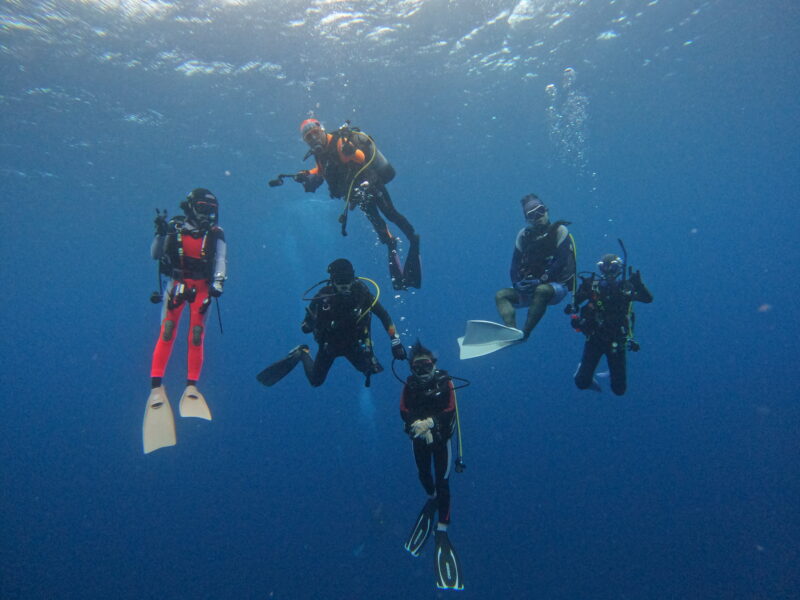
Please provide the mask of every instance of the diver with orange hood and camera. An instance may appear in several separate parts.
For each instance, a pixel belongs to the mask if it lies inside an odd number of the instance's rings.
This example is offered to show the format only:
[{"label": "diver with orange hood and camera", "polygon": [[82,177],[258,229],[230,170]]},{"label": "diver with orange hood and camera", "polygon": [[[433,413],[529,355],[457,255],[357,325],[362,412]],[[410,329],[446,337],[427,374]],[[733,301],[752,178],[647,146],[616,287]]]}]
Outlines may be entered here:
[{"label": "diver with orange hood and camera", "polygon": [[[304,158],[314,157],[316,163],[313,168],[292,174],[281,174],[269,182],[270,187],[280,186],[285,178],[289,178],[303,185],[305,192],[313,193],[326,181],[331,198],[344,198],[343,211],[339,218],[342,235],[347,235],[346,228],[348,213],[358,207],[364,212],[376,232],[381,243],[387,245],[389,271],[394,289],[421,288],[422,279],[420,255],[420,237],[406,217],[395,208],[386,186],[395,176],[395,170],[378,148],[373,138],[356,127],[352,127],[349,121],[333,132],[327,132],[319,120],[309,117],[300,124],[300,133],[303,140],[310,147]],[[400,228],[410,243],[405,262],[401,264],[398,252],[398,239],[390,231],[384,217]]]}]

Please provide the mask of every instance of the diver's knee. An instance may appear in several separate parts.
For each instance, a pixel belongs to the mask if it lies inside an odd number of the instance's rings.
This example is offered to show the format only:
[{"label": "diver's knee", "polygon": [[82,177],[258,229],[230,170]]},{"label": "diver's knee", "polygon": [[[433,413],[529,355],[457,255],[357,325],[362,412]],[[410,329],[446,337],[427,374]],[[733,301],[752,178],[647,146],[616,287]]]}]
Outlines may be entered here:
[{"label": "diver's knee", "polygon": [[611,387],[612,391],[615,395],[620,396],[624,395],[626,391],[626,384],[622,383],[624,384],[615,384],[617,385],[612,384]]},{"label": "diver's knee", "polygon": [[502,288],[496,292],[495,297],[495,301],[499,303],[500,302],[510,302],[512,299],[515,292],[512,288]]},{"label": "diver's knee", "polygon": [[591,384],[591,379],[589,378],[575,376],[574,380],[576,387],[581,390],[584,390],[589,388]]},{"label": "diver's knee", "polygon": [[547,284],[539,284],[535,289],[533,293],[534,301],[538,300],[545,301],[549,301],[555,293],[553,287]]},{"label": "diver's knee", "polygon": [[192,336],[191,341],[192,345],[197,346],[201,345],[203,341],[203,327],[199,325],[195,325],[192,329]]},{"label": "diver's knee", "polygon": [[165,320],[163,325],[162,336],[162,340],[167,342],[171,341],[174,333],[175,327],[175,322],[171,320]]}]

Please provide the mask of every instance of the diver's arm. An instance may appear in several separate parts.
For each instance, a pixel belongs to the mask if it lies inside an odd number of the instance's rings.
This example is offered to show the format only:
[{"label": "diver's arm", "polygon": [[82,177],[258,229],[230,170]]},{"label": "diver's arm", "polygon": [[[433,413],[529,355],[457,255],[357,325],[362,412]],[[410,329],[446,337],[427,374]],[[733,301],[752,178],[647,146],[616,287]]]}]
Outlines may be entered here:
[{"label": "diver's arm", "polygon": [[[397,335],[395,326],[390,316],[384,307],[377,301],[372,308],[372,311],[378,318],[387,332],[390,338],[395,338]],[[372,297],[370,293],[370,304],[372,301]]]},{"label": "diver's arm", "polygon": [[160,260],[164,255],[166,244],[167,235],[160,235],[156,234],[151,243],[151,257],[155,260]]},{"label": "diver's arm", "polygon": [[441,412],[433,417],[434,424],[433,431],[435,436],[442,440],[447,440],[452,436],[455,423],[455,392],[453,383],[450,379],[447,383],[448,391],[448,406]]},{"label": "diver's arm", "polygon": [[632,300],[645,303],[650,303],[654,300],[652,294],[641,280],[641,276],[637,270],[634,278],[633,276],[630,280],[633,286],[633,291]]},{"label": "diver's arm", "polygon": [[404,422],[404,429],[407,434],[410,432],[410,427],[411,423],[415,420],[412,416],[410,411],[407,406],[406,400],[408,392],[408,385],[404,383],[403,389],[401,393],[400,406],[400,415]]},{"label": "diver's arm", "polygon": [[510,279],[512,283],[516,283],[522,279],[520,272],[520,267],[522,259],[522,254],[520,250],[515,247],[514,252],[512,256],[511,264],[509,272]]},{"label": "diver's arm", "polygon": [[227,278],[227,249],[224,232],[221,228],[217,227],[215,230],[216,237],[214,261],[214,269],[211,278],[212,282],[224,282]]},{"label": "diver's arm", "polygon": [[574,303],[576,307],[591,297],[592,283],[592,278],[583,279],[575,295]]},{"label": "diver's arm", "polygon": [[303,320],[301,323],[301,330],[305,333],[310,333],[313,331],[316,324],[316,317],[318,313],[318,300],[314,299],[305,309],[305,315]]},{"label": "diver's arm", "polygon": [[318,159],[315,166],[312,170],[302,170],[297,173],[294,178],[295,181],[302,184],[305,192],[312,193],[321,186],[324,181],[324,177],[322,174],[322,170]]}]

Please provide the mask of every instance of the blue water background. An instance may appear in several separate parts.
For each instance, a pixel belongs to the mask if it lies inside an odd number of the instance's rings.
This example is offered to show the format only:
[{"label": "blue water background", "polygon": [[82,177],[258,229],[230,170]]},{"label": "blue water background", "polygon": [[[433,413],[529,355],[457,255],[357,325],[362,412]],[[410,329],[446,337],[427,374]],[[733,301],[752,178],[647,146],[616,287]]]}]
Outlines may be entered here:
[{"label": "blue water background", "polygon": [[[312,27],[337,10],[367,10],[361,3],[230,4],[161,3],[170,9],[150,17],[71,2],[5,6],[0,25],[0,154],[4,328],[0,356],[3,408],[0,423],[0,598],[445,598],[434,586],[432,548],[415,560],[401,546],[424,499],[398,413],[399,384],[386,369],[367,392],[349,364],[337,361],[324,387],[311,390],[299,370],[270,390],[257,384],[254,374],[301,341],[302,290],[323,277],[327,262],[344,255],[382,286],[382,300],[409,344],[418,336],[439,353],[441,366],[473,382],[460,396],[467,471],[451,478],[454,517],[450,531],[467,573],[463,598],[623,599],[800,598],[797,337],[798,209],[798,8],[796,2],[629,2],[549,2],[572,15],[558,23],[546,14],[512,27],[491,20],[517,2],[428,2],[401,19],[385,44],[370,44],[358,28]],[[656,301],[637,310],[641,352],[630,356],[628,394],[578,392],[571,379],[583,345],[559,307],[550,310],[527,344],[475,360],[459,362],[456,340],[469,318],[496,319],[493,292],[505,285],[514,236],[522,223],[517,199],[531,191],[541,196],[554,218],[570,220],[584,271],[622,238]],[[229,246],[229,280],[221,302],[224,336],[210,315],[202,384],[214,422],[177,419],[178,446],[143,456],[140,432],[160,311],[147,300],[157,281],[148,251],[155,207],[175,213],[182,196],[199,185],[217,193]],[[372,134],[399,173],[389,191],[422,235],[425,287],[397,296],[388,284],[381,248],[362,214],[352,212],[347,239],[338,233],[339,202],[294,186],[266,187],[274,173],[295,171],[305,150],[296,127],[311,111],[331,127],[348,118]],[[185,376],[185,321],[165,381],[175,410]],[[256,58],[281,68],[189,73],[185,57],[242,65]],[[376,324],[376,354],[389,367],[389,340]],[[586,111],[569,115],[569,97]]]}]

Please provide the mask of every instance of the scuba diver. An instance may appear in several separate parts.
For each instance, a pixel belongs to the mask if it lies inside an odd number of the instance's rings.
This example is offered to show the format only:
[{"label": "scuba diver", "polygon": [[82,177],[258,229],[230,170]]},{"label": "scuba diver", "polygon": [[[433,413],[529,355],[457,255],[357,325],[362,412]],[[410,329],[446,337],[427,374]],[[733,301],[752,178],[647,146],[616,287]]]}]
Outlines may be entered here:
[{"label": "scuba diver", "polygon": [[204,324],[212,299],[221,296],[226,275],[226,243],[224,233],[219,224],[219,203],[215,195],[207,189],[197,188],[192,191],[180,205],[184,213],[167,221],[166,211],[157,213],[154,223],[156,232],[151,247],[152,258],[159,261],[159,288],[162,275],[171,279],[166,295],[159,290],[150,298],[154,303],[163,302],[161,330],[153,354],[151,368],[151,392],[148,399],[143,428],[144,453],[148,453],[162,447],[174,445],[176,441],[173,415],[162,380],[172,351],[181,315],[188,303],[190,314],[188,345],[188,369],[186,387],[178,405],[182,417],[197,417],[211,420],[211,415],[204,398],[197,388],[203,363]]},{"label": "scuba diver", "polygon": [[600,392],[599,386],[594,377],[594,372],[602,356],[606,356],[610,376],[611,388],[616,395],[623,395],[626,390],[626,350],[638,351],[640,345],[633,339],[635,316],[632,311],[632,302],[651,303],[654,297],[642,282],[640,272],[628,267],[628,277],[625,272],[627,261],[613,254],[605,254],[597,264],[599,275],[594,273],[583,279],[572,301],[565,309],[566,314],[572,314],[571,325],[586,336],[582,358],[574,377],[576,386],[582,390],[590,388]]},{"label": "scuba diver", "polygon": [[498,311],[506,326],[516,328],[516,308],[529,307],[521,341],[527,340],[547,309],[547,305],[556,305],[564,299],[570,286],[574,285],[576,264],[574,241],[566,226],[571,223],[564,221],[550,222],[547,208],[536,195],[530,194],[520,199],[527,224],[517,235],[510,271],[513,287],[500,289],[495,298]]},{"label": "scuba diver", "polygon": [[332,262],[327,269],[330,278],[314,285],[306,293],[319,285],[325,284],[310,300],[301,328],[304,333],[312,333],[319,347],[316,359],[312,358],[308,346],[303,344],[292,349],[286,357],[266,368],[256,377],[264,386],[272,386],[288,374],[301,360],[308,380],[313,387],[322,385],[335,359],[340,356],[347,358],[354,367],[366,377],[365,386],[369,387],[372,374],[380,373],[383,369],[374,354],[371,336],[371,317],[374,313],[381,321],[391,340],[392,354],[395,359],[402,360],[406,358],[406,352],[389,314],[363,282],[355,276],[353,265],[347,259],[341,258]]},{"label": "scuba diver", "polygon": [[[313,193],[326,180],[331,198],[344,198],[344,208],[339,220],[342,225],[342,235],[347,235],[346,228],[348,212],[358,206],[366,215],[378,236],[381,243],[387,245],[389,270],[394,289],[421,288],[420,238],[413,226],[394,206],[386,186],[395,176],[395,170],[378,148],[372,137],[350,125],[349,121],[333,133],[328,133],[318,119],[310,118],[303,121],[300,126],[301,137],[311,147],[305,157],[314,156],[316,164],[313,169],[300,171],[293,175],[280,175],[270,182],[271,186],[281,185],[284,176],[302,184],[306,192]],[[390,231],[383,216],[400,228],[410,243],[405,265],[401,266],[397,250],[397,239]]]},{"label": "scuba diver", "polygon": [[[452,459],[452,439],[458,418],[455,390],[451,376],[445,371],[436,368],[437,357],[417,340],[411,351],[409,361],[411,372],[404,385],[400,403],[400,413],[405,425],[405,432],[410,436],[419,478],[428,498],[404,547],[414,556],[418,556],[433,530],[434,517],[438,510],[438,522],[434,533],[437,588],[463,590],[463,577],[459,559],[449,540],[447,531],[450,520],[450,490],[448,481]],[[460,472],[464,467],[459,454],[455,469]],[[436,478],[432,475],[432,463]]]}]

